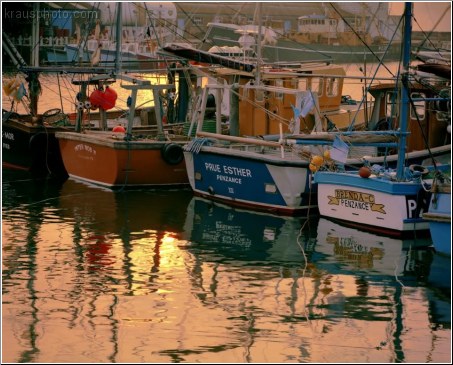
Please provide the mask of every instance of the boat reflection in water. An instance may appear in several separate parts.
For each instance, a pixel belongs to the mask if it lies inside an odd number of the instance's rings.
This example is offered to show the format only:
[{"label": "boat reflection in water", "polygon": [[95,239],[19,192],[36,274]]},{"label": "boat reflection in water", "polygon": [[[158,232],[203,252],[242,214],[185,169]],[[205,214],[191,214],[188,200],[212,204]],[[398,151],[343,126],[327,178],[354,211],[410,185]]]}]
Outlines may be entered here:
[{"label": "boat reflection in water", "polygon": [[132,233],[144,231],[152,227],[156,230],[177,232],[185,219],[185,209],[193,196],[189,189],[151,189],[125,190],[117,192],[113,192],[109,189],[79,182],[70,178],[63,185],[60,197],[60,204],[61,214],[66,215],[88,229],[107,234],[120,234],[127,231]]},{"label": "boat reflection in water", "polygon": [[[307,221],[300,217],[284,217],[234,209],[195,197],[190,190],[130,190],[115,192],[92,187],[69,179],[63,184],[28,182],[4,174],[2,230],[2,301],[2,355],[4,362],[151,363],[187,362],[216,363],[220,361],[233,363],[344,362],[354,363],[425,362],[449,362],[451,348],[449,308],[450,297],[432,283],[433,251],[412,249],[406,251],[406,242],[393,241],[399,248],[367,243],[350,231],[357,245],[367,247],[374,257],[358,260],[344,248],[336,249],[333,231],[315,219]],[[390,269],[399,251],[406,265],[395,275]]]},{"label": "boat reflection in water", "polygon": [[416,249],[430,247],[432,243],[431,239],[425,237],[408,239],[397,239],[390,237],[377,235],[344,226],[322,217],[318,221],[318,237],[316,247],[316,252],[325,254],[326,258],[323,262],[331,264],[334,266],[340,266],[342,270],[346,270],[356,273],[362,273],[368,276],[373,275],[382,275],[395,276],[404,275],[409,273],[416,274],[414,265],[417,259],[422,259],[422,256],[428,256],[425,252]]},{"label": "boat reflection in water", "polygon": [[[303,241],[302,234],[308,240],[307,236],[310,232],[310,228],[315,229],[310,222],[301,217],[286,217],[233,208],[220,203],[216,203],[194,196],[188,208],[185,229],[189,241],[194,242],[193,247],[196,252],[210,252],[219,259],[227,261],[231,259],[250,260],[258,264],[264,261],[268,264],[274,260],[279,263],[283,262],[287,264],[300,264],[304,259],[303,248],[298,245]],[[301,229],[305,223],[306,229]]]},{"label": "boat reflection in water", "polygon": [[[434,253],[427,239],[404,240],[377,236],[343,227],[321,217],[307,222],[303,218],[285,217],[240,210],[195,197],[189,205],[186,226],[188,250],[198,257],[197,266],[193,271],[199,273],[200,289],[210,290],[212,295],[204,295],[203,302],[208,306],[221,305],[230,313],[240,312],[249,327],[250,343],[260,343],[273,322],[278,321],[282,327],[291,322],[291,338],[286,341],[300,343],[301,352],[293,357],[299,361],[321,362],[336,358],[340,362],[356,361],[360,358],[368,362],[416,361],[433,356],[433,349],[425,345],[439,335],[429,328],[450,328],[451,320],[447,314],[451,307],[448,295],[426,285]],[[426,321],[425,331],[414,336],[410,333],[419,330],[414,321]],[[272,341],[266,345],[267,351],[281,351],[279,344]],[[257,356],[258,349],[249,348],[250,353]],[[242,282],[251,282],[245,292]],[[439,358],[447,354],[438,353]],[[422,342],[416,338],[424,338]]]}]

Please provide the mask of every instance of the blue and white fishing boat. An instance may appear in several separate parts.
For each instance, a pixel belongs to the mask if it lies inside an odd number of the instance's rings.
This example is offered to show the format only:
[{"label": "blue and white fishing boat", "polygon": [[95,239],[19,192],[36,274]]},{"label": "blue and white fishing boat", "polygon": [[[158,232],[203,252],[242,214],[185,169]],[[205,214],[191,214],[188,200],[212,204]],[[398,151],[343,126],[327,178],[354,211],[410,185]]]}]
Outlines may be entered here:
[{"label": "blue and white fishing boat", "polygon": [[[348,225],[364,227],[374,231],[397,236],[413,233],[419,231],[427,231],[429,227],[427,220],[422,218],[422,213],[428,210],[432,179],[428,179],[428,173],[434,167],[415,165],[407,165],[406,157],[408,133],[412,133],[413,129],[409,130],[407,122],[411,119],[420,120],[415,103],[422,101],[421,95],[415,96],[411,94],[409,68],[411,40],[411,27],[412,3],[406,3],[405,10],[403,66],[401,81],[401,104],[398,129],[394,129],[398,134],[398,158],[396,171],[373,166],[364,167],[357,172],[345,171],[317,171],[314,177],[314,181],[317,186],[317,195],[319,211],[322,216],[341,221]],[[448,135],[448,126],[443,133]],[[443,167],[437,164],[438,170]],[[413,111],[409,113],[411,105]]]},{"label": "blue and white fishing boat", "polygon": [[[246,206],[267,211],[291,214],[298,211],[316,207],[315,201],[311,199],[312,194],[309,175],[309,158],[301,157],[302,150],[296,150],[275,141],[254,137],[258,134],[247,137],[221,134],[220,129],[216,133],[202,132],[202,120],[197,126],[197,138],[185,146],[184,154],[190,184],[195,194],[203,196],[213,200],[225,201],[238,206]],[[298,106],[309,93],[295,89],[261,86],[257,88],[252,87],[248,92],[259,93],[277,93],[287,96],[291,95]]]},{"label": "blue and white fishing boat", "polygon": [[452,203],[451,198],[451,179],[448,175],[438,172],[435,176],[432,186],[431,191],[432,194],[429,206],[428,211],[423,214],[423,218],[429,221],[429,227],[433,245],[437,252],[439,252],[451,256],[452,237],[451,234],[451,207]]}]

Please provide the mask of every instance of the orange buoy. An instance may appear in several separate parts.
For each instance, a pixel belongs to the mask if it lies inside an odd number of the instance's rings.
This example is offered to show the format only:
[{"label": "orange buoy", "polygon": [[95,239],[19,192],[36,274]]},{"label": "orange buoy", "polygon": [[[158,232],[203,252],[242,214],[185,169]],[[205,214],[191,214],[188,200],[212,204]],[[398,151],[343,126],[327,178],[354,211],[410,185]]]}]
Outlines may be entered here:
[{"label": "orange buoy", "polygon": [[117,98],[117,93],[111,88],[107,86],[103,94],[103,102],[100,106],[103,108],[101,109],[107,110],[111,109],[115,106]]},{"label": "orange buoy", "polygon": [[115,106],[117,98],[117,94],[111,87],[106,87],[105,92],[99,89],[95,89],[91,94],[89,98],[91,105],[93,110],[98,107],[104,110],[107,110],[111,109]]},{"label": "orange buoy", "polygon": [[125,128],[122,125],[119,125],[115,126],[112,130],[113,132],[124,133],[126,132]]},{"label": "orange buoy", "polygon": [[309,166],[310,171],[314,173],[318,171],[319,167],[320,166],[315,165],[312,163],[310,163]]},{"label": "orange buoy", "polygon": [[311,162],[313,165],[320,166],[323,164],[324,160],[322,156],[316,155],[312,157]]},{"label": "orange buoy", "polygon": [[90,104],[91,102],[92,107],[100,107],[103,102],[103,93],[101,90],[97,89],[95,89],[91,94],[89,98]]},{"label": "orange buoy", "polygon": [[368,167],[364,166],[362,166],[359,170],[359,176],[363,178],[367,178],[370,177],[371,173],[371,171]]}]

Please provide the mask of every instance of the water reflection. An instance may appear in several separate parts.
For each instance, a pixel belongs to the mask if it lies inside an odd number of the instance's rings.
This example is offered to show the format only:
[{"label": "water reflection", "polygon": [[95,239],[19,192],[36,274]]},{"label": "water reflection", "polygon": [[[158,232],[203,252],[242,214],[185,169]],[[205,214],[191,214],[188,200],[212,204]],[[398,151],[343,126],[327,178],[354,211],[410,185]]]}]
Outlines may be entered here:
[{"label": "water reflection", "polygon": [[445,274],[445,265],[431,249],[418,249],[423,240],[405,241],[372,236],[320,219],[287,218],[234,209],[194,197],[188,190],[160,191],[127,191],[114,193],[69,180],[65,182],[38,181],[4,173],[3,189],[3,359],[8,362],[328,362],[440,362],[450,359],[450,282]]},{"label": "water reflection", "polygon": [[[203,258],[196,270],[200,278],[198,283],[210,283],[211,299],[207,293],[202,299],[207,303],[219,303],[219,298],[232,290],[230,282],[238,280],[236,276],[242,276],[240,281],[254,283],[248,288],[247,297],[254,298],[249,306],[240,306],[243,318],[253,317],[254,328],[249,328],[249,333],[260,335],[259,319],[266,324],[266,317],[273,317],[273,322],[303,324],[311,329],[307,332],[294,331],[291,337],[299,338],[302,344],[310,338],[306,346],[299,346],[300,353],[294,358],[310,361],[350,361],[361,358],[365,361],[405,361],[417,359],[412,352],[419,348],[418,340],[411,335],[412,323],[411,314],[419,321],[423,311],[427,325],[425,336],[435,337],[428,328],[450,327],[451,302],[447,292],[437,296],[432,288],[416,288],[429,278],[431,265],[436,256],[431,247],[431,241],[425,238],[401,240],[373,235],[344,227],[322,218],[309,221],[298,218],[286,218],[233,209],[195,197],[190,206],[186,228],[191,252]],[[226,274],[221,265],[233,265],[239,268],[246,267],[245,271],[235,272],[235,278],[220,280]],[[449,275],[445,275],[438,285],[451,287]],[[201,279],[203,271],[212,272],[212,278]],[[239,291],[231,295],[235,298],[243,296],[243,292]],[[263,288],[273,287],[274,291],[270,293]],[[440,316],[431,308],[440,308]],[[343,355],[335,353],[342,347]],[[380,351],[389,351],[382,357]],[[427,303],[421,303],[422,298],[427,299]],[[433,355],[430,350],[428,355],[430,359]],[[221,303],[226,304],[224,296]],[[257,285],[260,289],[252,290]]]}]

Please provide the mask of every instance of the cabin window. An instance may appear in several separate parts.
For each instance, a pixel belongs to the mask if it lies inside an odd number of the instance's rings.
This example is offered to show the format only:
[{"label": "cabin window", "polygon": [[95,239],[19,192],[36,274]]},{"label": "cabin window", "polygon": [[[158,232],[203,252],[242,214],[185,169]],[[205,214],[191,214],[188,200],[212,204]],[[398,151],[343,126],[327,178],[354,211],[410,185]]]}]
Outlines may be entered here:
[{"label": "cabin window", "polygon": [[311,88],[312,92],[314,92],[318,94],[318,96],[322,96],[323,94],[323,83],[324,79],[315,77],[311,79]]},{"label": "cabin window", "polygon": [[250,91],[249,86],[248,88],[246,84],[246,87],[243,88],[243,90],[242,94],[243,98],[248,99],[249,97],[249,89]]},{"label": "cabin window", "polygon": [[[283,93],[277,92],[275,94],[275,98],[279,100],[283,100]],[[283,80],[276,80],[275,85],[278,87],[283,87]]]},{"label": "cabin window", "polygon": [[449,114],[447,112],[437,111],[435,112],[436,118],[439,121],[448,121],[449,119]]},{"label": "cabin window", "polygon": [[265,95],[264,91],[259,89],[256,89],[255,92],[255,101],[261,103],[264,101]]},{"label": "cabin window", "polygon": [[299,90],[304,90],[302,91],[308,90],[307,83],[307,79],[305,78],[301,79],[298,79],[298,83],[297,88]]},{"label": "cabin window", "polygon": [[[413,103],[413,107],[411,104],[410,113],[410,118],[416,120],[418,115],[418,120],[423,120],[425,117],[426,110],[425,105],[425,101],[423,100],[414,100]],[[426,98],[425,94],[421,93],[412,93],[411,95],[411,99],[424,99]]]},{"label": "cabin window", "polygon": [[338,95],[338,79],[336,78],[327,78],[326,81],[326,95],[330,97],[332,97]]},{"label": "cabin window", "polygon": [[387,91],[385,100],[386,108],[386,117],[392,117],[396,112],[396,102],[397,96],[395,92],[388,92]]}]

